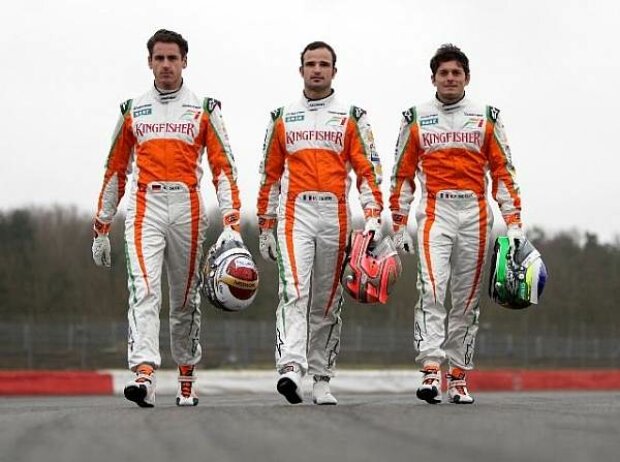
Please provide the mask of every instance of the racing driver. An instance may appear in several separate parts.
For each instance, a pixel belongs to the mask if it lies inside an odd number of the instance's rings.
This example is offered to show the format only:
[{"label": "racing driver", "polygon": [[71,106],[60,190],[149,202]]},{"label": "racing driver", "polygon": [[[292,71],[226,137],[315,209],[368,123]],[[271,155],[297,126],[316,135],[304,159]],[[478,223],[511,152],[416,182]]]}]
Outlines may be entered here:
[{"label": "racing driver", "polygon": [[[470,101],[465,94],[465,86],[471,81],[468,57],[456,46],[447,44],[440,47],[430,62],[432,83],[436,88],[435,98],[427,103],[412,107],[403,113],[391,183],[390,207],[392,214],[395,244],[404,252],[413,252],[413,241],[407,230],[407,222],[415,188],[414,177],[418,179],[421,191],[419,204],[416,210],[419,269],[417,284],[419,298],[415,307],[414,324],[414,341],[424,376],[416,397],[429,403],[441,402],[440,367],[446,359],[448,364],[448,398],[451,403],[469,404],[475,401],[466,388],[465,373],[473,368],[474,344],[478,328],[481,279],[493,220],[493,215],[486,197],[488,171],[492,180],[492,195],[499,205],[514,250],[514,240],[524,238],[520,216],[521,203],[508,143],[498,109]],[[452,306],[448,314],[444,304],[449,280]]]},{"label": "racing driver", "polygon": [[[332,81],[336,74],[336,55],[332,47],[324,42],[317,41],[307,45],[301,54],[300,73],[304,83],[303,95],[299,100],[272,112],[265,139],[263,160],[260,168],[261,180],[257,208],[260,229],[259,248],[264,259],[277,260],[280,277],[279,286],[279,303],[276,315],[276,367],[279,373],[276,389],[292,404],[303,401],[301,389],[302,375],[313,375],[313,401],[317,404],[336,404],[337,400],[330,391],[329,382],[333,376],[340,343],[342,291],[339,281],[349,232],[349,209],[347,199],[350,169],[355,170],[361,205],[366,218],[365,233],[372,233],[375,241],[380,241],[380,216],[382,208],[380,161],[375,149],[371,128],[364,110],[338,101],[332,88]],[[274,231],[277,222],[277,242]]]},{"label": "racing driver", "polygon": [[218,239],[218,244],[228,239],[239,239],[240,203],[234,162],[218,101],[211,98],[199,98],[184,84],[182,73],[187,65],[188,42],[179,34],[161,28],[148,41],[148,64],[154,75],[154,86],[143,95],[123,103],[108,158],[94,222],[93,259],[98,266],[111,266],[111,251],[108,233],[119,203],[124,194],[128,172],[133,172],[125,225],[125,237],[129,295],[128,366],[136,375],[124,388],[125,397],[143,407],[152,407],[155,403],[155,371],[161,364],[159,345],[162,265],[165,261],[169,288],[171,354],[179,369],[179,382],[176,403],[182,407],[199,403],[192,383],[195,379],[194,368],[201,358],[200,325],[199,265],[207,223],[200,187],[202,173],[201,162],[205,148],[225,228]]}]

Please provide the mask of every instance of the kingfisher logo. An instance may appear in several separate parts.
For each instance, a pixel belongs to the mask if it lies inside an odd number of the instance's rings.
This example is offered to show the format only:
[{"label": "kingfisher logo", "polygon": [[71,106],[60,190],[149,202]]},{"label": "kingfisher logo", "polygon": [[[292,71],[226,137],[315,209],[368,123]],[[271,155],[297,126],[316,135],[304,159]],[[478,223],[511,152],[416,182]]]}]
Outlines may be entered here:
[{"label": "kingfisher logo", "polygon": [[422,133],[422,138],[423,146],[427,148],[443,144],[454,144],[458,143],[465,144],[472,144],[479,147],[482,146],[482,139],[481,134],[478,130],[474,132],[455,132],[433,133]]},{"label": "kingfisher logo", "polygon": [[135,125],[135,129],[137,137],[142,137],[147,135],[158,134],[166,135],[169,134],[179,134],[188,135],[195,138],[195,131],[196,129],[194,124],[190,122],[183,122],[181,123],[139,123]]},{"label": "kingfisher logo", "polygon": [[294,131],[286,131],[286,145],[292,145],[301,141],[306,141],[310,142],[317,141],[324,141],[333,143],[343,148],[343,133],[338,131],[320,130],[298,130]]}]

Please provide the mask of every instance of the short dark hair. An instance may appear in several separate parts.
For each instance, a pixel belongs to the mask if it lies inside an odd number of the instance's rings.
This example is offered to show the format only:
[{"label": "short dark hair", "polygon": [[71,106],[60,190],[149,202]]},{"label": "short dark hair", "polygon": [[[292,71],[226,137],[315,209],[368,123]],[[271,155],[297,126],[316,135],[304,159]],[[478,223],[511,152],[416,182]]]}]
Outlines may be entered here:
[{"label": "short dark hair", "polygon": [[335,67],[336,63],[336,54],[334,50],[330,45],[325,42],[321,41],[315,41],[308,44],[303,50],[300,57],[302,67],[304,64],[304,56],[306,52],[322,48],[326,48],[331,53],[332,57],[332,66]]},{"label": "short dark hair", "polygon": [[187,55],[188,51],[188,43],[182,36],[182,35],[176,32],[164,29],[160,29],[148,40],[147,44],[147,48],[149,52],[149,57],[152,57],[154,47],[157,42],[170,43],[176,43],[179,47],[181,54],[183,58]]},{"label": "short dark hair", "polygon": [[456,61],[460,63],[467,77],[470,73],[469,66],[469,61],[466,55],[455,45],[448,43],[440,46],[430,61],[430,67],[432,71],[432,75],[435,76],[437,70],[442,63],[450,61]]}]

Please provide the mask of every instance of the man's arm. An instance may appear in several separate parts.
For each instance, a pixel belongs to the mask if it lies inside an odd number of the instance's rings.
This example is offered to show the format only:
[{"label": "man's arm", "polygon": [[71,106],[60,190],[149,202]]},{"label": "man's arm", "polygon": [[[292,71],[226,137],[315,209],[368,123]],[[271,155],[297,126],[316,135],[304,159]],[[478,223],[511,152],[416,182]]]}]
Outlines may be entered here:
[{"label": "man's arm", "polygon": [[261,178],[257,203],[257,212],[259,227],[259,249],[263,258],[267,260],[275,260],[277,251],[274,230],[276,222],[276,213],[280,192],[280,182],[284,167],[286,154],[285,148],[282,146],[280,134],[284,129],[282,118],[283,108],[279,108],[271,112],[271,118],[267,128],[263,146],[263,156],[259,170]]},{"label": "man's arm", "polygon": [[498,204],[506,225],[510,228],[521,228],[521,201],[514,168],[504,127],[497,108],[487,106],[487,116],[488,122],[485,135],[486,152],[490,167],[490,173],[492,180],[492,195]]},{"label": "man's arm", "polygon": [[221,105],[219,101],[211,98],[205,98],[203,105],[204,113],[203,117],[206,117],[205,145],[207,150],[207,157],[213,180],[223,221],[223,226],[239,231],[241,206],[237,181],[237,171],[228,136],[220,109]]},{"label": "man's arm", "polygon": [[398,227],[407,225],[408,218],[411,204],[413,200],[415,191],[415,184],[414,179],[417,167],[419,151],[418,142],[418,127],[416,123],[416,111],[414,106],[403,113],[396,149],[395,159],[391,179],[390,195],[389,202],[392,215],[394,230]]},{"label": "man's arm", "polygon": [[382,169],[379,156],[376,150],[372,130],[365,111],[359,107],[351,106],[347,131],[348,146],[350,163],[357,176],[357,187],[359,192],[361,205],[367,216],[370,208],[380,213],[383,208],[383,201],[380,186],[382,179]]},{"label": "man's arm", "polygon": [[395,160],[391,180],[390,197],[389,201],[392,214],[392,224],[394,233],[394,242],[399,249],[407,253],[413,253],[413,242],[407,230],[408,218],[415,191],[415,176],[419,154],[417,117],[415,106],[403,113],[396,149]]},{"label": "man's arm", "polygon": [[112,143],[106,164],[103,185],[99,196],[97,210],[93,223],[94,237],[92,249],[94,262],[99,266],[111,267],[111,250],[108,235],[112,221],[118,209],[118,205],[124,194],[128,175],[131,166],[130,161],[136,140],[131,127],[131,120],[130,116],[132,100],[128,100],[121,105],[121,114],[114,131]]}]

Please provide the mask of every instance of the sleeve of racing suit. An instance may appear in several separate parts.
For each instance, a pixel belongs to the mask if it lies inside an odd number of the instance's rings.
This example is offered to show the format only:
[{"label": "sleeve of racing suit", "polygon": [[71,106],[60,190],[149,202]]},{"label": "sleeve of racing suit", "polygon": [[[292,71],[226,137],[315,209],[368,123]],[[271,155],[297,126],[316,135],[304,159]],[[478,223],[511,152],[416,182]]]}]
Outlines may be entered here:
[{"label": "sleeve of racing suit", "polygon": [[487,124],[485,136],[486,152],[490,167],[490,172],[492,180],[492,195],[498,204],[506,225],[514,225],[521,226],[521,201],[510,151],[504,127],[499,114],[499,110],[491,106],[487,106]]},{"label": "sleeve of racing suit", "polygon": [[372,209],[380,212],[383,208],[383,201],[380,186],[382,179],[382,173],[380,159],[376,150],[372,130],[365,111],[353,105],[350,110],[346,136],[349,160],[357,178],[357,186],[362,208],[365,212]]},{"label": "sleeve of racing suit", "polygon": [[395,154],[395,160],[391,178],[390,197],[389,202],[394,226],[406,225],[408,220],[411,203],[413,201],[415,190],[415,185],[414,178],[417,166],[419,153],[418,131],[416,110],[414,106],[403,113]]},{"label": "sleeve of racing suit", "polygon": [[261,177],[257,204],[257,213],[261,227],[272,227],[275,222],[280,191],[280,180],[284,169],[286,153],[284,146],[282,144],[282,138],[281,134],[284,129],[282,118],[283,108],[278,108],[271,113],[271,118],[265,136],[263,147],[263,157],[260,166],[259,172]]},{"label": "sleeve of racing suit", "polygon": [[204,115],[207,119],[207,127],[205,137],[205,144],[207,151],[207,157],[212,176],[222,217],[233,211],[239,211],[241,206],[237,181],[237,171],[228,136],[220,109],[221,105],[218,100],[211,98],[204,98]]},{"label": "sleeve of racing suit", "polygon": [[114,131],[111,145],[106,164],[103,185],[99,197],[95,221],[100,230],[106,233],[117,211],[118,206],[124,194],[128,175],[131,169],[131,158],[136,141],[132,128],[131,110],[132,99],[121,104],[121,113]]}]

